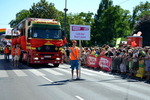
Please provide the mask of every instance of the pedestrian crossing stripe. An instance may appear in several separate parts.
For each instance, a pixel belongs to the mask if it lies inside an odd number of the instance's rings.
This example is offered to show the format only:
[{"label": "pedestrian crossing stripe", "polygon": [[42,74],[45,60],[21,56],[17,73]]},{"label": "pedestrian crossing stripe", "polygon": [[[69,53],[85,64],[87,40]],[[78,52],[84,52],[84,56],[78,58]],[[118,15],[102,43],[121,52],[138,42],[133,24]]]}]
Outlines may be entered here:
[{"label": "pedestrian crossing stripe", "polygon": [[17,76],[22,77],[22,76],[26,76],[28,75],[23,72],[23,71],[16,69],[18,70],[13,70]]},{"label": "pedestrian crossing stripe", "polygon": [[6,71],[4,70],[0,70],[0,78],[7,77],[8,77],[8,75]]},{"label": "pedestrian crossing stripe", "polygon": [[60,68],[59,69],[55,69],[62,72],[64,72],[70,74],[71,74],[71,71]]},{"label": "pedestrian crossing stripe", "polygon": [[55,71],[51,69],[43,69],[43,70],[48,72],[54,75],[64,75],[62,73]]},{"label": "pedestrian crossing stripe", "polygon": [[46,76],[46,75],[35,69],[28,69],[29,71],[37,76]]},{"label": "pedestrian crossing stripe", "polygon": [[[61,76],[66,74],[64,73],[71,74],[71,69],[65,69],[59,68],[53,69],[47,68],[43,68],[42,70],[47,72],[51,74]],[[106,73],[100,72],[95,72],[90,70],[84,69],[82,67],[81,71],[81,75],[82,74],[90,76],[97,76],[101,75],[108,76],[112,76],[114,75],[110,75]],[[20,69],[12,69],[13,72],[19,77],[28,76],[25,72]],[[26,69],[35,75],[38,76],[45,76],[47,75],[41,72],[36,69]],[[0,70],[0,77],[9,77],[7,73],[8,72],[4,70]],[[76,72],[73,73],[76,74]]]}]

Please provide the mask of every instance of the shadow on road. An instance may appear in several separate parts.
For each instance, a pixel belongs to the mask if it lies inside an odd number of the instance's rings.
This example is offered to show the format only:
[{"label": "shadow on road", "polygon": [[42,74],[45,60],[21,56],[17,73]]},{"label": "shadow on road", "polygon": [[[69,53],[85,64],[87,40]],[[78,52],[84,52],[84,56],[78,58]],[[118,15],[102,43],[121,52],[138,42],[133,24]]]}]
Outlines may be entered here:
[{"label": "shadow on road", "polygon": [[53,86],[60,85],[64,85],[70,82],[85,81],[85,79],[79,79],[75,80],[77,79],[70,80],[72,79],[68,79],[66,80],[62,80],[49,83],[51,84],[47,84],[39,85],[40,86]]}]

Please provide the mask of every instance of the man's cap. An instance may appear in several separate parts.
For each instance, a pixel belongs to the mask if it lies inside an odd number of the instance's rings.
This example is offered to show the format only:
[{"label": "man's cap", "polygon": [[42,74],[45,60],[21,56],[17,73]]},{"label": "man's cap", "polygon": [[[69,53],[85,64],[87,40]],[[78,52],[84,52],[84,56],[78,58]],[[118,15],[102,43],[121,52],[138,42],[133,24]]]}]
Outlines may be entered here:
[{"label": "man's cap", "polygon": [[77,41],[73,40],[72,43],[77,43]]}]

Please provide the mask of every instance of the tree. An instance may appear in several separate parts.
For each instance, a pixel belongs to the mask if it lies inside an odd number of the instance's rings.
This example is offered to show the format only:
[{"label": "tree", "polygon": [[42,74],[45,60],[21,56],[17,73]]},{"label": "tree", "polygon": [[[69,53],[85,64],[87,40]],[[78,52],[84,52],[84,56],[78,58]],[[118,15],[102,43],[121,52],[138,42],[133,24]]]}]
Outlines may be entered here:
[{"label": "tree", "polygon": [[[70,24],[81,25],[92,25],[94,20],[93,19],[92,17],[93,13],[89,12],[88,13],[82,12],[81,13],[77,13],[75,14],[69,13],[67,16],[67,20],[66,24],[67,22],[66,27],[67,27],[66,34],[68,41],[70,41]],[[89,42],[87,41],[82,41],[82,44],[85,46],[89,46]],[[62,16],[59,16],[59,19],[62,25],[64,24],[64,21]],[[64,15],[63,13],[62,15]]]},{"label": "tree", "polygon": [[133,13],[131,20],[130,29],[133,31],[135,27],[135,25],[139,22],[139,18],[140,20],[143,16],[148,15],[150,15],[150,3],[148,1],[144,3],[142,2],[134,8]]},{"label": "tree", "polygon": [[30,17],[43,18],[54,19],[58,19],[58,10],[55,8],[53,3],[49,3],[45,0],[41,0],[41,1],[35,4],[34,2],[32,6],[30,9],[30,13],[31,13]]},{"label": "tree", "polygon": [[9,23],[11,27],[12,27],[16,26],[19,22],[25,18],[29,17],[38,18],[43,18],[54,19],[58,19],[58,16],[61,15],[57,12],[60,12],[55,8],[53,3],[49,3],[45,0],[41,0],[41,1],[35,4],[34,2],[33,4],[29,10],[22,10],[16,14],[16,18],[15,20],[11,20],[11,22]]},{"label": "tree", "polygon": [[149,42],[150,36],[150,15],[147,15],[143,16],[140,20],[139,18],[139,23],[136,25],[135,30],[136,34],[139,30],[140,31],[142,32],[143,42],[143,46],[150,46],[150,40]]},{"label": "tree", "polygon": [[150,46],[149,37],[150,39],[150,30],[149,25],[150,27],[150,4],[148,1],[144,3],[142,2],[134,8],[133,13],[132,19],[131,22],[131,29],[135,31],[134,32],[133,34],[138,32],[139,31],[143,32],[142,33],[143,41],[143,46]]},{"label": "tree", "polygon": [[14,27],[15,26],[21,21],[25,18],[29,17],[30,15],[30,14],[29,10],[22,10],[16,14],[16,19],[15,20],[11,20],[10,24],[9,22],[10,26],[10,27]]},{"label": "tree", "polygon": [[94,19],[95,19],[94,22],[92,34],[92,41],[94,42],[93,44],[103,45],[104,44],[112,44],[114,42],[114,38],[123,37],[127,36],[130,32],[129,29],[130,31],[129,24],[130,26],[129,21],[129,11],[125,10],[124,10],[119,6],[113,6],[112,1],[110,0],[102,0],[102,3],[101,1],[100,6]]},{"label": "tree", "polygon": [[104,40],[104,38],[102,38],[103,34],[102,32],[103,30],[102,25],[103,27],[103,15],[105,12],[105,10],[112,6],[112,3],[114,3],[110,0],[102,0],[99,6],[99,9],[97,10],[97,14],[95,14],[94,21],[94,23],[92,27],[92,32],[91,37],[92,43],[90,43],[96,45],[98,43],[99,44],[103,44],[102,40],[103,42]]}]

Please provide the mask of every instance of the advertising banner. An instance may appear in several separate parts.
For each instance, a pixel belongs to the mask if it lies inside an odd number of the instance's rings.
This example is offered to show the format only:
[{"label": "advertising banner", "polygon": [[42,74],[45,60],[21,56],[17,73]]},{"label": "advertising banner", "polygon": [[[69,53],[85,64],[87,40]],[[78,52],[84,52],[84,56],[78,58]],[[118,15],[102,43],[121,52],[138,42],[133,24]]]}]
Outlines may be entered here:
[{"label": "advertising banner", "polygon": [[88,25],[70,25],[70,40],[90,40],[90,26]]},{"label": "advertising banner", "polygon": [[97,68],[98,66],[99,58],[101,57],[97,57],[93,55],[88,55],[87,58],[86,64],[87,66]]},{"label": "advertising banner", "polygon": [[117,38],[116,42],[116,46],[114,47],[118,48],[121,41],[121,38]]},{"label": "advertising banner", "polygon": [[11,34],[12,28],[7,28],[6,31],[6,35],[11,35],[12,33]]},{"label": "advertising banner", "polygon": [[111,68],[110,68],[112,61],[112,59],[108,57],[100,57],[99,61],[99,65],[101,69],[107,71],[111,71]]}]

